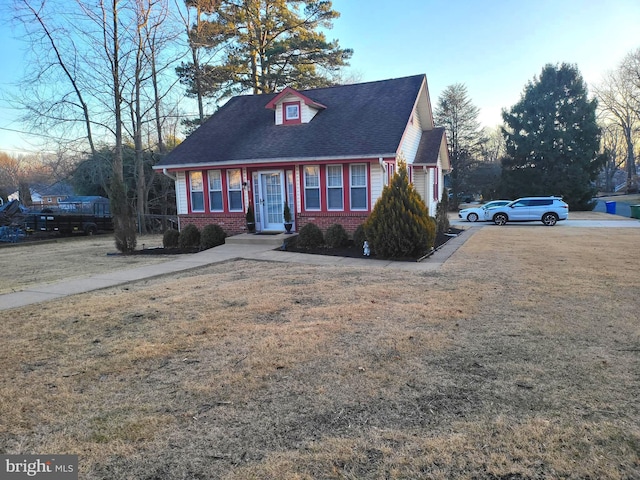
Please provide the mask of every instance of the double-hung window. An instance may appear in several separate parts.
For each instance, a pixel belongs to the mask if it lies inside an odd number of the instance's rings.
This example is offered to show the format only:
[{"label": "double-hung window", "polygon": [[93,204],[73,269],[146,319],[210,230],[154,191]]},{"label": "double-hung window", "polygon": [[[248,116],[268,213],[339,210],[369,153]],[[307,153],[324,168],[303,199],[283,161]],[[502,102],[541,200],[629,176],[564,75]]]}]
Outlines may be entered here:
[{"label": "double-hung window", "polygon": [[355,164],[350,166],[350,204],[351,210],[367,210],[367,171],[366,164]]},{"label": "double-hung window", "polygon": [[189,173],[190,194],[191,204],[191,210],[194,212],[204,212],[204,189],[202,172],[197,171],[193,171]]},{"label": "double-hung window", "polygon": [[319,166],[304,166],[304,188],[305,210],[320,210],[320,171]]},{"label": "double-hung window", "polygon": [[211,211],[223,211],[224,207],[223,202],[222,181],[221,170],[212,170],[208,171],[209,191],[210,203],[210,207]]},{"label": "double-hung window", "polygon": [[327,165],[327,206],[328,210],[344,210],[344,205],[342,165]]},{"label": "double-hung window", "polygon": [[227,170],[227,184],[229,208],[229,211],[243,211],[242,198],[242,181],[240,169]]}]

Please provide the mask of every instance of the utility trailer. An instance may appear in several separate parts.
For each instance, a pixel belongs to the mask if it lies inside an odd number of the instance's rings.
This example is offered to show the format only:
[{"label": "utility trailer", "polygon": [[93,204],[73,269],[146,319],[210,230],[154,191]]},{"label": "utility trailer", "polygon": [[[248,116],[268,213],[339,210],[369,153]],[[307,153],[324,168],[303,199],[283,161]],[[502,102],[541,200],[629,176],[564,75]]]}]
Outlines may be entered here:
[{"label": "utility trailer", "polygon": [[69,235],[79,233],[87,235],[92,235],[102,231],[113,231],[113,222],[108,199],[101,197],[71,197],[57,205],[55,210],[51,208],[45,208],[38,212],[32,212],[26,215],[24,223],[25,229],[28,233],[41,232],[55,232],[65,235]]}]

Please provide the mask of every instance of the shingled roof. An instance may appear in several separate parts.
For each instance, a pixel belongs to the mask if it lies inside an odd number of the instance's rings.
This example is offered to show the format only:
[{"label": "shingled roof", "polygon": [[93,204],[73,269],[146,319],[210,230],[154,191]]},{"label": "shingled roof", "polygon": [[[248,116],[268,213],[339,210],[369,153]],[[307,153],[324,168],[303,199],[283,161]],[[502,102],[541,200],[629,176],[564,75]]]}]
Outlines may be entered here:
[{"label": "shingled roof", "polygon": [[424,131],[421,138],[414,162],[415,165],[436,165],[438,158],[438,154],[445,140],[445,129],[442,127],[437,127],[432,130]]},{"label": "shingled roof", "polygon": [[221,162],[243,162],[250,163],[274,160],[371,157],[395,155],[422,86],[426,79],[425,74],[395,79],[301,91],[308,98],[327,107],[317,114],[310,123],[294,125],[275,125],[274,111],[264,108],[277,94],[249,95],[233,97],[210,118],[158,164],[156,168],[214,165]]}]

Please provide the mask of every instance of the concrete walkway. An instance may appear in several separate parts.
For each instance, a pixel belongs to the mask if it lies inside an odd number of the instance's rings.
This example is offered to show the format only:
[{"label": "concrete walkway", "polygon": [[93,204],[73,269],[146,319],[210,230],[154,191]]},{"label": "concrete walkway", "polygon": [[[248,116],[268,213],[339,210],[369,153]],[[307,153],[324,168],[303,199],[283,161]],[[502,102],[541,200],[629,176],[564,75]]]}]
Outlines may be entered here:
[{"label": "concrete walkway", "polygon": [[115,271],[107,273],[28,287],[21,291],[0,295],[0,311],[56,299],[71,295],[107,288],[132,282],[190,270],[213,264],[240,259],[246,259],[275,262],[300,263],[315,265],[333,265],[375,268],[391,268],[412,271],[434,271],[461,245],[469,238],[478,226],[467,226],[467,231],[449,241],[429,257],[420,262],[396,262],[362,258],[349,258],[304,254],[275,250],[287,237],[283,234],[273,236],[263,243],[255,243],[255,235],[241,235],[227,239],[227,244],[194,254],[180,255],[179,258],[162,263]]},{"label": "concrete walkway", "polygon": [[[0,295],[0,311],[56,299],[71,295],[107,288],[132,282],[190,270],[217,263],[240,259],[246,259],[275,262],[300,263],[312,265],[332,265],[388,269],[389,268],[416,272],[437,270],[476,231],[482,228],[509,228],[513,226],[524,225],[541,228],[550,228],[536,222],[522,224],[514,223],[501,227],[488,223],[472,223],[452,218],[451,225],[466,230],[460,235],[453,238],[430,256],[419,262],[400,262],[363,258],[348,258],[305,254],[274,250],[288,237],[283,234],[261,239],[254,235],[241,235],[227,239],[227,244],[194,254],[182,255],[178,258],[163,263],[122,270],[81,278],[77,278],[54,283],[33,286],[17,292]],[[614,214],[600,219],[571,219],[558,223],[555,228],[579,227],[594,228],[640,228],[640,220],[629,219]]]}]

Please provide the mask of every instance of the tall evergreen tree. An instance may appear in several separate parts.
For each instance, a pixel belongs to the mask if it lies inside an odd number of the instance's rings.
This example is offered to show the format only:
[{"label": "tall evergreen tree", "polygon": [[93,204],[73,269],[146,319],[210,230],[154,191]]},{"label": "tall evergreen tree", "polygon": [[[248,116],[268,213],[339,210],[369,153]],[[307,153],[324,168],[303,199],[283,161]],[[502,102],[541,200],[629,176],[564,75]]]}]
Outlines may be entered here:
[{"label": "tall evergreen tree", "polygon": [[459,194],[464,192],[469,185],[467,181],[474,160],[481,156],[481,146],[483,142],[482,130],[478,120],[479,110],[469,98],[466,86],[462,84],[454,84],[447,87],[440,96],[434,114],[436,124],[446,129],[452,171],[449,177],[453,195],[452,206],[457,207]]},{"label": "tall evergreen tree", "polygon": [[[332,77],[342,66],[346,66],[353,52],[349,49],[342,49],[336,40],[328,41],[323,33],[317,30],[321,27],[330,28],[333,20],[340,14],[332,9],[332,2],[327,0],[202,0],[197,2],[200,13],[207,15],[207,24],[201,21],[198,26],[198,34],[192,29],[192,41],[218,52],[215,63],[206,65],[183,64],[177,71],[182,83],[188,86],[191,94],[199,93],[205,96],[217,98],[245,91],[256,93],[270,93],[287,86],[294,88],[315,88],[332,84]],[[188,6],[193,6],[194,0],[186,0]]]},{"label": "tall evergreen tree", "polygon": [[593,198],[596,192],[594,184],[604,160],[599,156],[600,130],[596,122],[596,100],[588,98],[587,88],[576,66],[563,63],[559,66],[545,65],[540,76],[527,84],[520,101],[508,111],[503,111],[504,133],[507,154],[502,163],[501,190],[503,196],[513,198],[532,195],[561,195],[573,210],[588,210],[593,208]]}]

